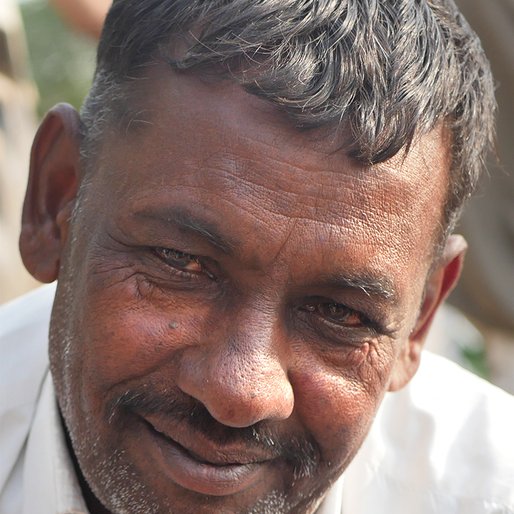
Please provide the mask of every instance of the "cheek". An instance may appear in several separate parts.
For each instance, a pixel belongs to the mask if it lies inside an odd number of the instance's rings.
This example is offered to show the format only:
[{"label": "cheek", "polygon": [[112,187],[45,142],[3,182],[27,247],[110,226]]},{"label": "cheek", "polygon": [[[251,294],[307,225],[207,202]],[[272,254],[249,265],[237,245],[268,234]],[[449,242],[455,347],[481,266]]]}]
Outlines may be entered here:
[{"label": "cheek", "polygon": [[88,286],[86,296],[83,303],[84,309],[76,334],[82,348],[80,365],[82,369],[83,383],[95,389],[97,395],[120,384],[151,376],[155,372],[164,370],[172,378],[181,354],[180,350],[196,343],[209,314],[202,312],[202,307],[195,304],[195,316],[191,316],[192,304],[179,296],[168,295],[164,302],[158,292],[143,290],[136,276],[104,287]]},{"label": "cheek", "polygon": [[392,359],[384,356],[377,358],[370,349],[367,356],[357,369],[341,372],[336,370],[324,361],[312,359],[309,363],[301,366],[300,370],[290,375],[295,393],[295,407],[304,424],[322,449],[324,460],[346,464],[363,442],[383,397],[392,367]]}]

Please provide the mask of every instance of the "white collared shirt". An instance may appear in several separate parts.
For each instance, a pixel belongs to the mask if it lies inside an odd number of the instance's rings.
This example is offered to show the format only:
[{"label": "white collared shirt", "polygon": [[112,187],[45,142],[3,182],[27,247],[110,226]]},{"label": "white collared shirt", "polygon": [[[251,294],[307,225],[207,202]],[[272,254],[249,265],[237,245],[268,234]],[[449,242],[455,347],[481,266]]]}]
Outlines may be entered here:
[{"label": "white collared shirt", "polygon": [[[317,513],[319,514],[514,514],[514,398],[442,358],[426,353],[416,377],[402,391],[386,395],[366,441],[344,474],[332,488]],[[47,333],[55,287],[47,286],[0,308],[0,514],[88,514],[85,506],[64,440],[47,360]]]}]

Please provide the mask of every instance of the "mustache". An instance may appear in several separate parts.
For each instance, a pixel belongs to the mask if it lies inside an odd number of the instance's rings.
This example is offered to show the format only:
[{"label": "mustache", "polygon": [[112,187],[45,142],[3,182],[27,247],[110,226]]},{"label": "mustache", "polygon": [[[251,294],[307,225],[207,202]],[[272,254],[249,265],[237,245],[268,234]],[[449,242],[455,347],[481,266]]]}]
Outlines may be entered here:
[{"label": "mustache", "polygon": [[205,438],[221,445],[233,443],[243,445],[249,448],[265,450],[271,456],[282,459],[289,465],[293,467],[295,479],[312,476],[320,460],[320,448],[313,438],[306,435],[299,436],[290,434],[286,435],[280,433],[271,426],[269,422],[261,421],[248,427],[236,428],[224,425],[216,420],[202,403],[190,396],[177,389],[163,392],[155,390],[151,390],[146,386],[141,388],[129,389],[108,403],[108,414],[109,424],[116,417],[116,413],[121,410],[133,411],[140,415],[160,414],[176,422],[186,424],[194,432],[202,434]]}]

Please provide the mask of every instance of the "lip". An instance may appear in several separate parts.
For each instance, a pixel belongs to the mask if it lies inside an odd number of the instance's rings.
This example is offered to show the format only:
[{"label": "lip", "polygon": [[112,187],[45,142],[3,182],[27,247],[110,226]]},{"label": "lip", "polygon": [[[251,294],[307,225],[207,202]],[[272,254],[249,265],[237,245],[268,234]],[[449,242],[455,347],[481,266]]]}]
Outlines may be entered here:
[{"label": "lip", "polygon": [[170,479],[178,485],[186,489],[203,495],[220,496],[227,496],[239,493],[250,487],[263,477],[270,459],[263,459],[255,455],[247,456],[243,458],[241,452],[235,453],[233,451],[223,452],[223,449],[217,450],[201,447],[192,449],[179,443],[175,439],[159,430],[150,420],[143,418],[151,442],[150,446],[152,455],[161,465]]}]

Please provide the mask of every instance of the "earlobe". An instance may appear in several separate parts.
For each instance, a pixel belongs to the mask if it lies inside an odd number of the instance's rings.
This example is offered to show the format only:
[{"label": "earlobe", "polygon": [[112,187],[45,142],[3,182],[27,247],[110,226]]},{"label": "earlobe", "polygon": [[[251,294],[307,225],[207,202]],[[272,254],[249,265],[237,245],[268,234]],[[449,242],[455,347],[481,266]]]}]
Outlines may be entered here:
[{"label": "earlobe", "polygon": [[404,387],[415,374],[419,366],[423,345],[437,310],[455,286],[460,276],[467,244],[463,237],[459,235],[452,235],[448,239],[442,256],[437,267],[433,271],[428,279],[426,284],[424,297],[415,326],[411,332],[408,343],[397,361],[389,386],[389,391],[395,391]]},{"label": "earlobe", "polygon": [[32,146],[29,177],[22,215],[22,228],[20,238],[20,252],[26,268],[38,281],[51,282],[57,278],[61,253],[67,237],[69,221],[78,189],[79,179],[80,120],[77,111],[67,104],[59,104],[47,113],[39,128]]}]

